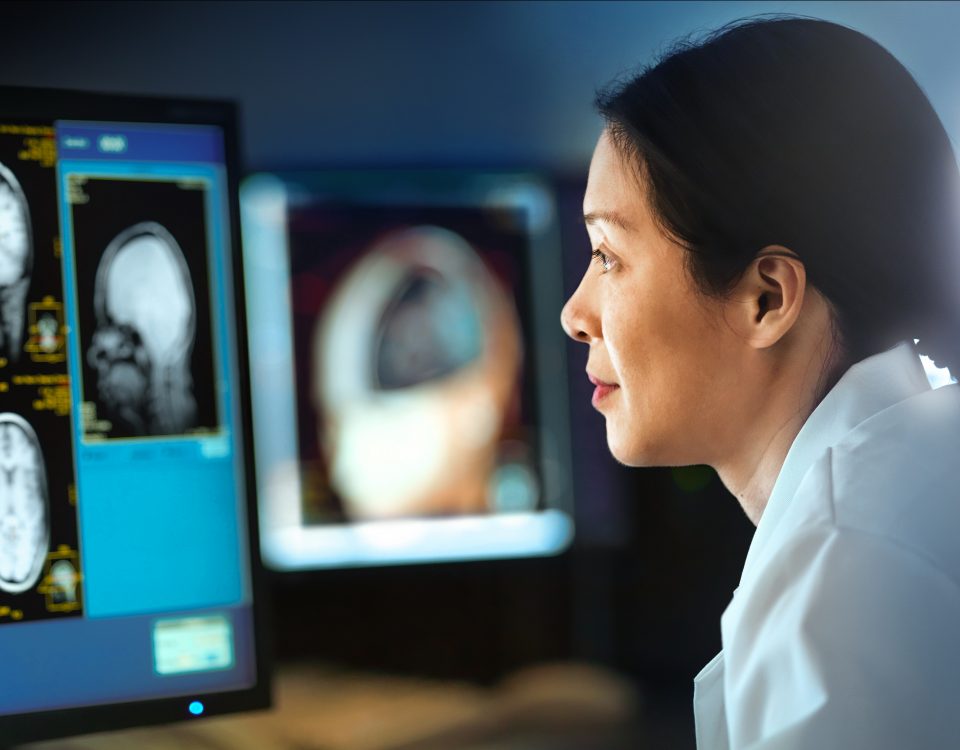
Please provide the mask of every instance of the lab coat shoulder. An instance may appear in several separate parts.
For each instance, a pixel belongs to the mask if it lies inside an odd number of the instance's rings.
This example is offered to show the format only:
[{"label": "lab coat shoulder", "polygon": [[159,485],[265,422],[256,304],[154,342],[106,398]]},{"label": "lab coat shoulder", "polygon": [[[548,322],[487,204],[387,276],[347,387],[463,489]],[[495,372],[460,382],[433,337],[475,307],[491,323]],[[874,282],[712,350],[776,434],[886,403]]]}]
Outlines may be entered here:
[{"label": "lab coat shoulder", "polygon": [[819,747],[869,748],[944,747],[960,735],[960,650],[954,646],[960,627],[960,591],[956,554],[947,542],[957,537],[960,500],[951,469],[960,459],[960,389],[949,387],[915,396],[871,417],[822,454],[807,471],[773,538],[723,616],[725,716],[730,747],[760,750]]},{"label": "lab coat shoulder", "polygon": [[858,426],[833,448],[831,454],[830,511],[836,528],[873,535],[925,560],[930,566],[960,585],[960,469],[960,385],[952,385],[925,391],[885,409]]}]

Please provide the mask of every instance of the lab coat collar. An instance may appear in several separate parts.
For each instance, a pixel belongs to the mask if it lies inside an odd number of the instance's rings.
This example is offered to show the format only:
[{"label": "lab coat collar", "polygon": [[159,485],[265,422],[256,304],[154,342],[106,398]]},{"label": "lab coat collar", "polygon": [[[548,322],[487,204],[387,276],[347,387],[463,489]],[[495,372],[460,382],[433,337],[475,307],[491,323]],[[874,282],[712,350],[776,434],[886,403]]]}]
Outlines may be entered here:
[{"label": "lab coat collar", "polygon": [[873,415],[907,398],[930,388],[921,362],[912,342],[904,341],[889,350],[869,357],[851,366],[810,415],[791,445],[753,538],[745,563],[741,583],[746,579],[778,525],[807,471],[825,450],[838,442],[855,427]]}]

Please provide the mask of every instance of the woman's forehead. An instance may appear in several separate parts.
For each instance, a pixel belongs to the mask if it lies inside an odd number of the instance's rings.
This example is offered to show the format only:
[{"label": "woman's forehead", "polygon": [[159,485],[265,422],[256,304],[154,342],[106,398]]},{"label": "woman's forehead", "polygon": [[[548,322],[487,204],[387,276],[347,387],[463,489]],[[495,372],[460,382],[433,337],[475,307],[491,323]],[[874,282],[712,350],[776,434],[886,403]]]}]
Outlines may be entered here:
[{"label": "woman's forehead", "polygon": [[642,181],[638,179],[634,165],[613,142],[608,133],[604,131],[597,143],[591,163],[583,205],[585,223],[589,225],[611,226],[624,231],[634,231],[649,221],[649,211],[646,203]]}]

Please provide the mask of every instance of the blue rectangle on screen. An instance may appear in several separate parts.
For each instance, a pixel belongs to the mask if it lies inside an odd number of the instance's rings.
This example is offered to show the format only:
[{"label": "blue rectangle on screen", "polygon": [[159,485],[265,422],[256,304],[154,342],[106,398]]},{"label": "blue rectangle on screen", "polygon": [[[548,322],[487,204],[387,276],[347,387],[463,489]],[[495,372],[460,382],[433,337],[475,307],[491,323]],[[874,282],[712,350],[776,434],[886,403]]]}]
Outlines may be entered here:
[{"label": "blue rectangle on screen", "polygon": [[161,128],[123,123],[78,123],[62,121],[56,123],[59,155],[61,159],[91,159],[113,161],[161,161],[187,163],[223,163],[224,151],[221,129],[215,127],[195,126],[172,127],[167,125]]},{"label": "blue rectangle on screen", "polygon": [[[76,443],[79,524],[82,542],[86,617],[106,618],[234,605],[247,600],[249,583],[243,561],[247,551],[242,543],[244,499],[233,410],[229,407],[235,370],[230,362],[234,334],[226,316],[230,295],[227,281],[229,249],[225,216],[226,188],[221,165],[188,162],[202,156],[202,150],[189,151],[190,139],[182,141],[167,163],[150,162],[144,151],[148,141],[132,143],[140,158],[128,151],[122,158],[74,160],[61,157],[59,165],[67,321],[72,331],[78,331],[74,236],[67,180],[72,173],[92,179],[120,179],[174,183],[181,179],[199,181],[207,195],[205,217],[208,229],[210,288],[195,290],[204,304],[211,304],[214,372],[220,417],[218,432],[141,439],[92,441],[85,438],[81,409],[74,408],[74,427],[80,438]],[[82,404],[82,353],[75,338],[68,348],[73,404]],[[88,129],[78,127],[58,132],[58,137],[91,138]],[[124,125],[117,133],[130,133]]]},{"label": "blue rectangle on screen", "polygon": [[238,540],[236,491],[231,482],[231,460],[182,461],[165,465],[155,458],[144,464],[112,461],[94,462],[82,458],[79,492],[83,500],[83,522],[86,604],[88,617],[103,617],[237,604],[243,599],[243,583],[238,562],[243,559]]}]

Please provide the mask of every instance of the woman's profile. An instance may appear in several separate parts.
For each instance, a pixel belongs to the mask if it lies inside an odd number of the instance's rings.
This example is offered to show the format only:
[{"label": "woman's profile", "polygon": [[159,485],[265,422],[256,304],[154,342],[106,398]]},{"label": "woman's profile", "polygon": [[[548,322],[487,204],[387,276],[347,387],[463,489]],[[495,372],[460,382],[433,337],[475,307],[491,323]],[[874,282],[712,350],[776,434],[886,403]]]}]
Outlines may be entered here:
[{"label": "woman's profile", "polygon": [[596,387],[593,404],[605,419],[609,449],[620,462],[636,466],[711,465],[757,527],[738,587],[720,622],[723,651],[696,677],[694,698],[698,748],[939,748],[953,746],[960,735],[960,473],[960,385],[931,389],[918,354],[960,373],[960,180],[950,140],[926,96],[905,68],[879,44],[859,32],[818,19],[753,18],[676,47],[640,74],[602,91],[596,103],[606,125],[593,154],[583,211],[595,256],[561,315],[566,333],[589,346],[587,374]]}]

